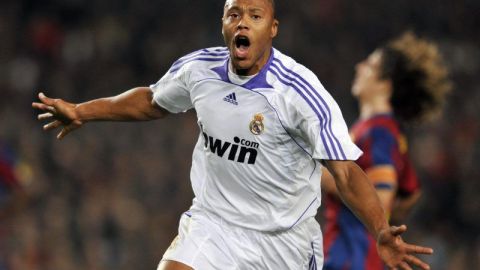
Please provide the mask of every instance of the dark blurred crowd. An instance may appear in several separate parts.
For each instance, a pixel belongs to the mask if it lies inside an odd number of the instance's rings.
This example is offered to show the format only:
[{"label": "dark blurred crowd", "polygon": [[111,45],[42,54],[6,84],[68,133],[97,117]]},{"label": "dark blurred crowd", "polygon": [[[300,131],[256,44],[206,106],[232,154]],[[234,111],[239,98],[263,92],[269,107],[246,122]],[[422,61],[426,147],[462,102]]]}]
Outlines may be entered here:
[{"label": "dark blurred crowd", "polygon": [[[14,169],[27,198],[25,205],[6,217],[0,217],[0,270],[155,269],[161,256],[175,235],[179,216],[190,206],[192,195],[189,179],[191,153],[199,132],[194,112],[171,116],[163,121],[144,123],[90,123],[59,142],[53,134],[45,134],[30,105],[39,91],[74,102],[114,95],[136,86],[145,86],[156,82],[176,59],[192,51],[205,47],[224,45],[220,29],[223,0],[114,0],[1,0],[0,8],[0,142],[15,153]],[[357,114],[356,104],[349,93],[356,63],[364,58],[377,46],[409,29],[438,43],[449,67],[455,85],[443,117],[433,123],[408,127],[411,153],[424,187],[423,198],[407,222],[410,228],[406,236],[421,244],[434,246],[435,254],[427,259],[434,269],[476,269],[480,263],[480,113],[480,33],[480,0],[363,0],[307,0],[297,1],[277,0],[280,33],[273,45],[314,71],[339,104],[348,123],[352,124]]]}]

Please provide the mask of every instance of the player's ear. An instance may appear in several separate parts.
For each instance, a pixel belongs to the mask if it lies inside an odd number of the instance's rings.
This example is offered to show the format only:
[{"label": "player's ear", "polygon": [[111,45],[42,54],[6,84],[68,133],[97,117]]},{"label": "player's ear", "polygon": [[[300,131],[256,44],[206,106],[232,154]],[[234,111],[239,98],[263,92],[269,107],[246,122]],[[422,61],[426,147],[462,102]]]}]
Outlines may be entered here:
[{"label": "player's ear", "polygon": [[225,16],[222,16],[221,18],[221,22],[222,30],[221,31],[223,37],[224,35],[224,24]]},{"label": "player's ear", "polygon": [[279,21],[276,19],[274,19],[272,24],[271,31],[271,38],[275,38],[277,35],[278,31]]}]

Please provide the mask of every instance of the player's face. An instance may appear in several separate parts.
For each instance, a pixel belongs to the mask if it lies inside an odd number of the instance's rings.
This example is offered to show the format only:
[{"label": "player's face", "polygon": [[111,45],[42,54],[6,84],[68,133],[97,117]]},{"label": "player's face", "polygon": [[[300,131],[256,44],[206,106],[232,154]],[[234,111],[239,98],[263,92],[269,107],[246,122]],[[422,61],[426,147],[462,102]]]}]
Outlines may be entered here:
[{"label": "player's face", "polygon": [[253,75],[259,72],[269,59],[272,43],[272,39],[276,36],[278,27],[278,21],[274,19],[272,4],[267,0],[227,0],[225,6],[222,20],[223,24],[222,31],[226,45],[230,49],[231,62],[235,72],[241,75]]},{"label": "player's face", "polygon": [[381,76],[382,52],[378,50],[370,54],[368,58],[362,61],[356,65],[356,72],[352,87],[352,93],[356,98],[364,100],[367,99],[374,98],[375,96],[388,94],[389,88],[389,80],[382,79]]}]

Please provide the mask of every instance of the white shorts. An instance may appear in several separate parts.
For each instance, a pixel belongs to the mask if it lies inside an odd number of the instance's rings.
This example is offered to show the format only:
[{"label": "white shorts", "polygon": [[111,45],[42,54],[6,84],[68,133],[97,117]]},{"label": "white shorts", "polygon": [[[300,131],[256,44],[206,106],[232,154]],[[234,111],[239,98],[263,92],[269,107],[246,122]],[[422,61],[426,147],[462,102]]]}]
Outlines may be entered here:
[{"label": "white shorts", "polygon": [[306,220],[287,231],[267,233],[242,228],[231,224],[214,215],[196,211],[193,215],[188,211],[181,216],[179,227],[179,233],[163,256],[162,260],[171,260],[183,263],[197,270],[211,270],[215,269],[224,270],[268,270],[322,269],[323,261],[323,251],[322,236],[319,224],[313,217]]}]

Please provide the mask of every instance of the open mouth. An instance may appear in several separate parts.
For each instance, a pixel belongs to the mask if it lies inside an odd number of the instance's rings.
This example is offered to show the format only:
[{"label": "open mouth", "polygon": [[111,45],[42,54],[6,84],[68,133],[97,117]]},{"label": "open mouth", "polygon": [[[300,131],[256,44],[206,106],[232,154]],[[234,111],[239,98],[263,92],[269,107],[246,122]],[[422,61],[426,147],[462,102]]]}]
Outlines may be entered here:
[{"label": "open mouth", "polygon": [[248,37],[247,36],[238,35],[235,39],[236,56],[239,58],[244,58],[247,56],[249,47],[250,47],[250,41]]}]

